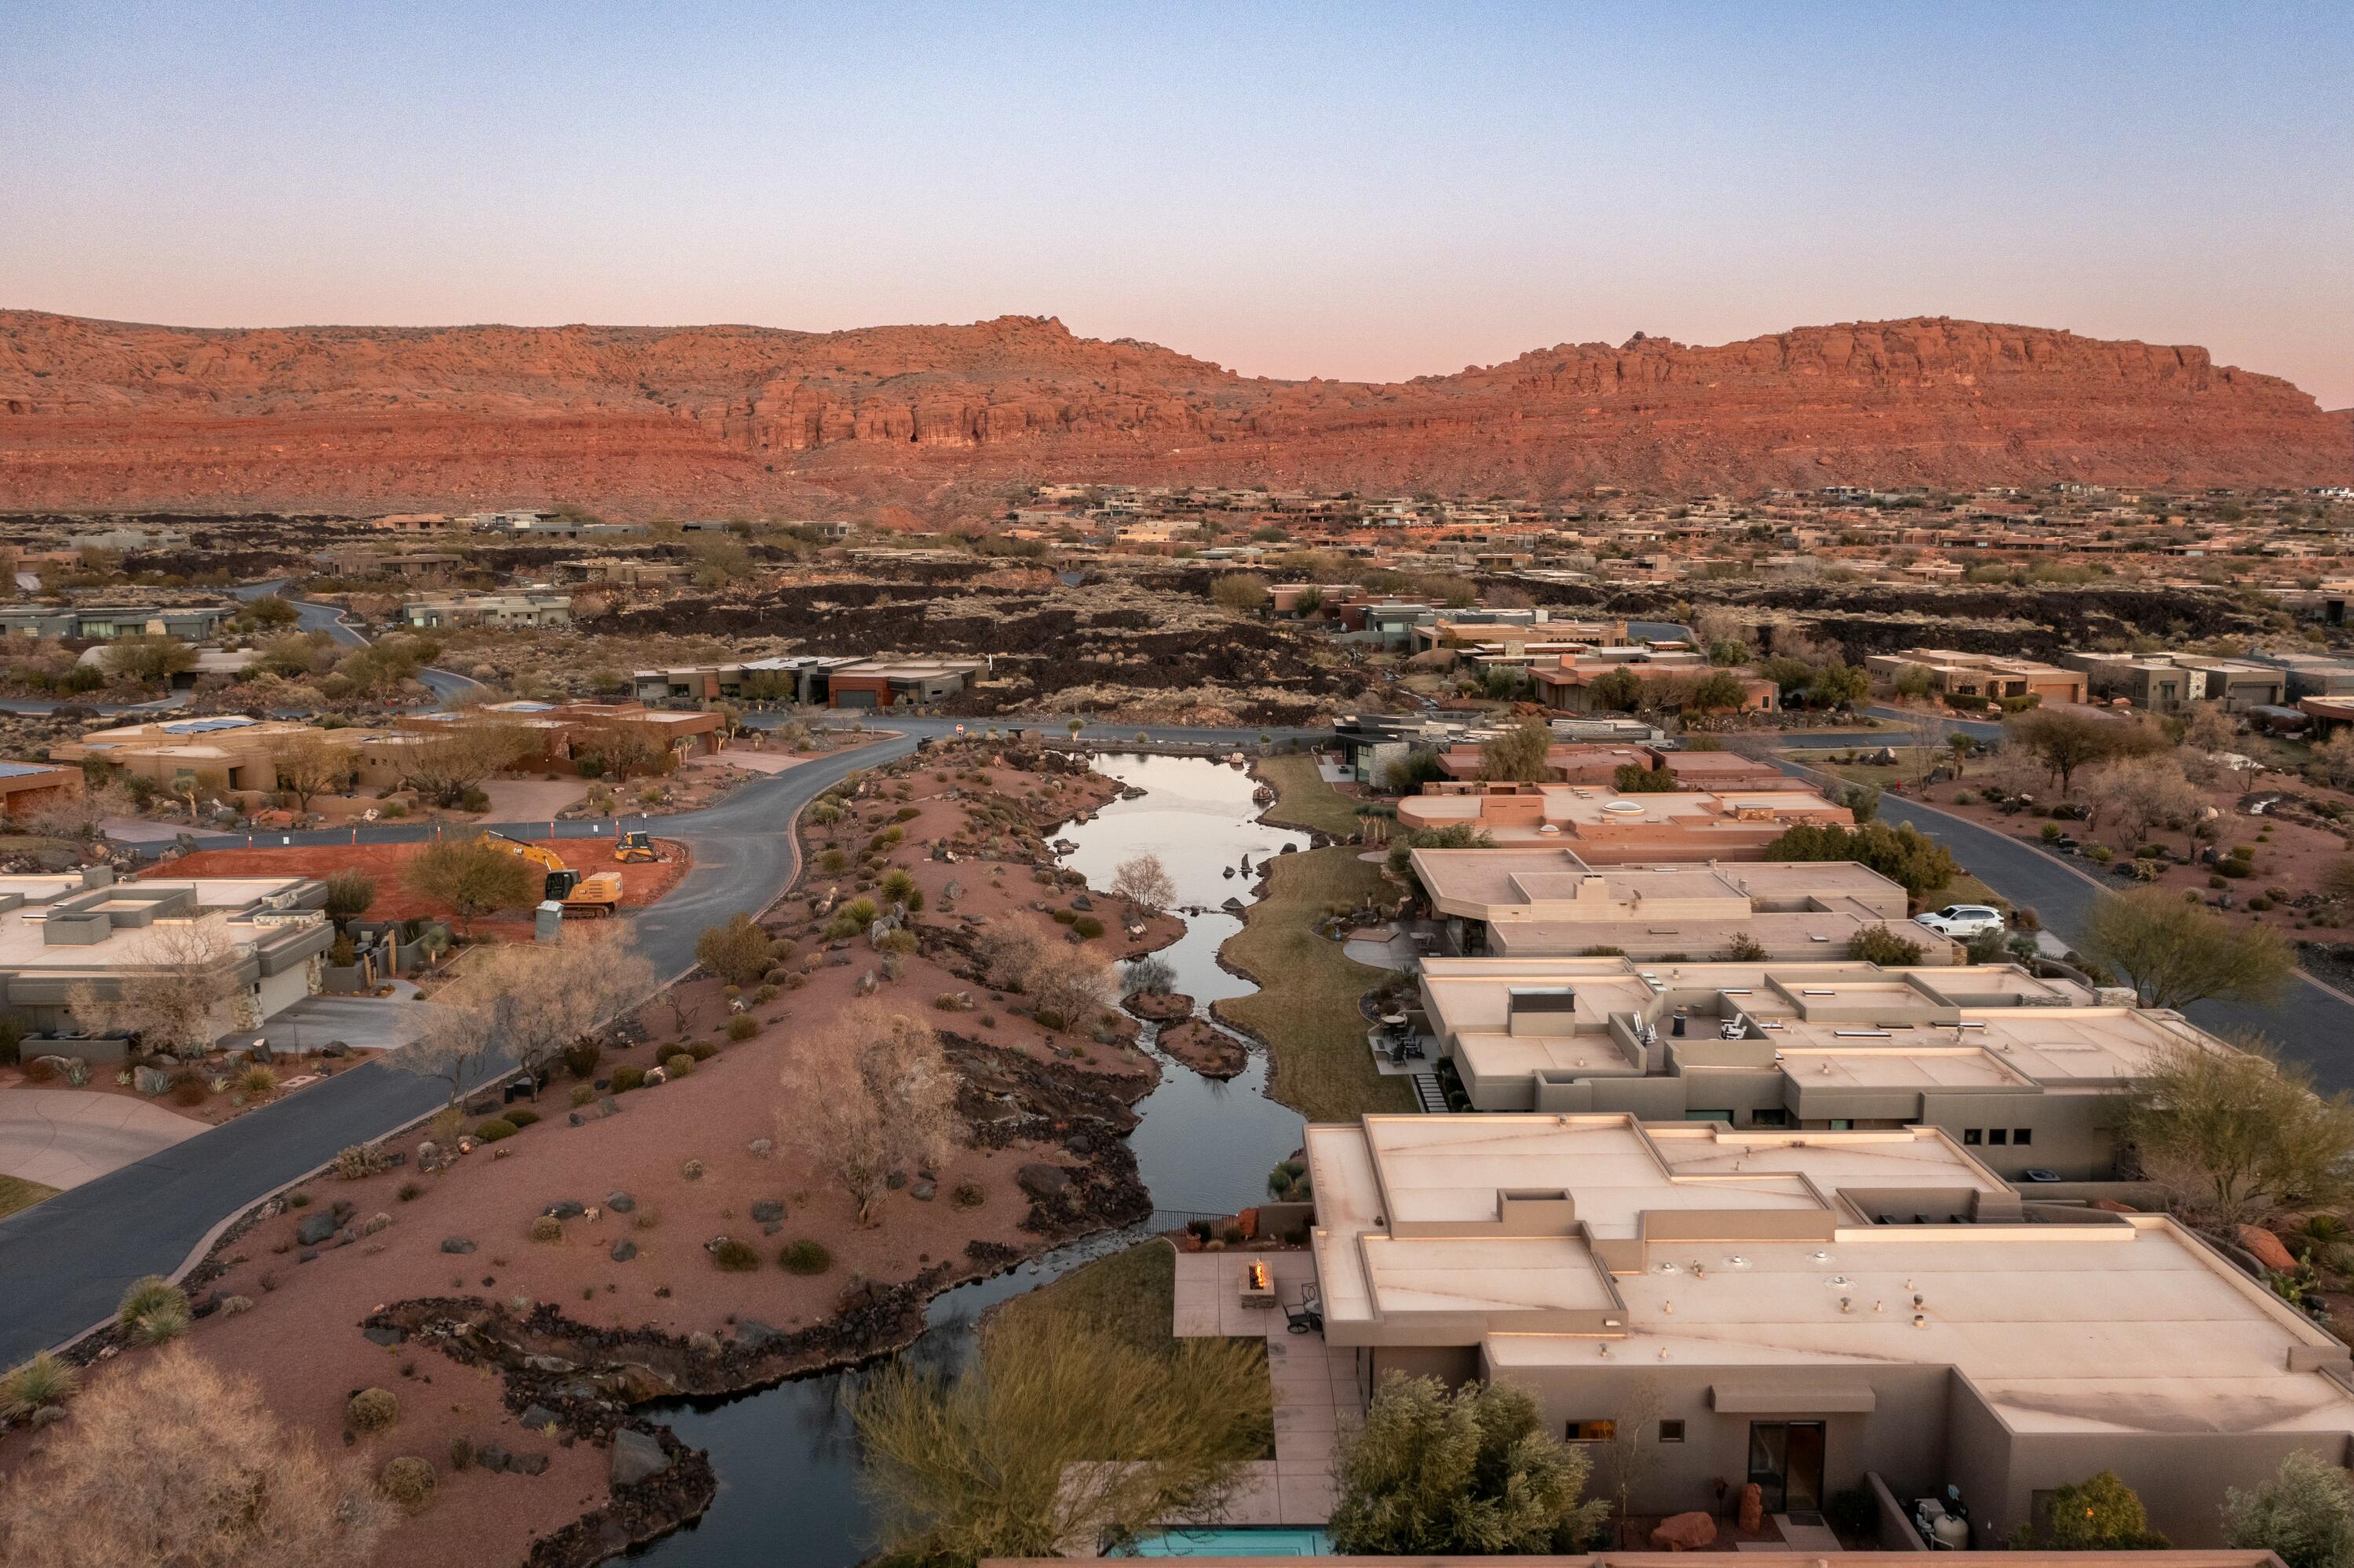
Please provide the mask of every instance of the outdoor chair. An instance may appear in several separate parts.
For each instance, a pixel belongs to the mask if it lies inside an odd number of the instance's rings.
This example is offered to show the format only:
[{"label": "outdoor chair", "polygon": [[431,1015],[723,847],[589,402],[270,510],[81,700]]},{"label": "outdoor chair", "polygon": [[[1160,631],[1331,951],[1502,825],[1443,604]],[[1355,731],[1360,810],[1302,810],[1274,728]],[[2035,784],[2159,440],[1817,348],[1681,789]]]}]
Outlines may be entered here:
[{"label": "outdoor chair", "polygon": [[1324,1326],[1321,1313],[1317,1305],[1317,1298],[1312,1287],[1303,1287],[1301,1306],[1295,1307],[1288,1303],[1281,1304],[1287,1321],[1287,1332],[1302,1335],[1310,1331],[1321,1332]]}]

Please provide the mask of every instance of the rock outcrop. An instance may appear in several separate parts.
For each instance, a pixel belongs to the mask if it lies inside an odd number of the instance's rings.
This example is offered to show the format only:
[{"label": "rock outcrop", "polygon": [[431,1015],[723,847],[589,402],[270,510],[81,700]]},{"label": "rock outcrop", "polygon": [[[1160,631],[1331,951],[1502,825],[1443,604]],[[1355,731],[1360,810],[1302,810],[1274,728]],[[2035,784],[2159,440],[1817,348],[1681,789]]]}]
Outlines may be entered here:
[{"label": "rock outcrop", "polygon": [[1491,366],[1389,384],[1254,380],[1150,344],[1076,338],[1055,318],[1008,317],[965,326],[885,327],[822,334],[740,326],[182,329],[0,311],[0,506],[350,510],[588,502],[620,514],[898,503],[934,515],[1002,512],[1008,485],[1038,479],[1549,494],[1605,483],[1664,492],[1859,483],[2087,481],[2224,484],[2346,482],[2354,473],[2348,421],[2282,379],[2213,364],[2205,351],[1940,318],[1812,327],[1707,348],[1638,334],[1624,345],[1561,344]]}]

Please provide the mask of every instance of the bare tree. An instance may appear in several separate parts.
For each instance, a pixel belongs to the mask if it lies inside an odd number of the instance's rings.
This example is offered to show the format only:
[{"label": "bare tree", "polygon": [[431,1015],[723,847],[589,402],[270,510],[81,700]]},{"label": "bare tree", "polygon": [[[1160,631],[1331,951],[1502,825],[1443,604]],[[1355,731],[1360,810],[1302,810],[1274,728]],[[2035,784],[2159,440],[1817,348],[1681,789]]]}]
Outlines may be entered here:
[{"label": "bare tree", "polygon": [[77,794],[60,794],[15,819],[23,831],[38,836],[85,840],[98,836],[106,817],[135,815],[137,805],[128,788],[111,779],[88,786]]},{"label": "bare tree", "polygon": [[221,916],[157,922],[134,949],[132,962],[118,970],[111,995],[93,981],[78,981],[69,987],[66,1004],[77,1022],[91,1033],[133,1034],[147,1050],[184,1055],[199,1054],[237,1022],[226,1009],[235,991],[236,944],[227,936]]},{"label": "bare tree", "polygon": [[1147,853],[1131,858],[1119,864],[1108,890],[1132,906],[1149,909],[1164,908],[1174,901],[1175,892],[1173,883],[1160,858]]},{"label": "bare tree", "polygon": [[557,943],[493,945],[477,955],[461,980],[441,995],[445,1003],[477,1010],[487,1019],[490,1035],[527,1075],[537,1080],[568,1048],[594,1034],[599,1027],[653,991],[655,980],[652,964],[636,950],[630,936],[619,927],[569,927]]},{"label": "bare tree", "polygon": [[1658,1425],[1665,1405],[1657,1380],[1645,1376],[1633,1382],[1615,1417],[1605,1454],[1608,1482],[1617,1497],[1618,1519],[1623,1522],[1630,1516],[1632,1499],[1657,1467],[1659,1457],[1656,1445]]},{"label": "bare tree", "polygon": [[874,1224],[875,1210],[894,1171],[943,1162],[956,1145],[960,1127],[956,1107],[960,1081],[930,1025],[920,1018],[895,1011],[879,998],[868,998],[845,1008],[832,1024],[801,1042],[782,1076],[786,1097],[778,1116],[784,1140],[801,1149],[851,1195],[861,1224]]},{"label": "bare tree", "polygon": [[1108,959],[1087,946],[1063,941],[1048,941],[1035,953],[1024,977],[1024,989],[1036,1003],[1041,1023],[1066,1029],[1082,1027],[1119,995],[1116,972]]},{"label": "bare tree", "polygon": [[466,715],[447,724],[411,747],[406,758],[406,774],[410,784],[433,802],[449,808],[458,805],[468,791],[527,755],[535,742],[530,732],[516,725]]},{"label": "bare tree", "polygon": [[354,774],[352,753],[328,741],[322,733],[312,732],[291,737],[271,749],[270,758],[280,789],[295,795],[298,810],[308,811],[313,800],[319,794],[335,791],[345,786]]},{"label": "bare tree", "polygon": [[305,1433],[281,1426],[249,1376],[225,1374],[184,1345],[174,1345],[101,1382],[73,1403],[71,1417],[20,1469],[0,1501],[0,1559],[15,1568],[97,1568],[101,1565],[150,1563],[182,1568],[311,1568],[317,1563],[366,1561],[387,1520],[387,1510],[355,1465],[330,1462]]},{"label": "bare tree", "polygon": [[2106,824],[2133,847],[2144,842],[2151,828],[2179,821],[2187,831],[2196,824],[2206,801],[2172,756],[2150,756],[2127,758],[2097,766],[2085,776],[2084,793],[2094,821]]},{"label": "bare tree", "polygon": [[422,1033],[387,1054],[391,1067],[418,1076],[440,1080],[448,1086],[448,1104],[454,1107],[504,1069],[493,1011],[455,984],[439,995],[428,1010]]}]

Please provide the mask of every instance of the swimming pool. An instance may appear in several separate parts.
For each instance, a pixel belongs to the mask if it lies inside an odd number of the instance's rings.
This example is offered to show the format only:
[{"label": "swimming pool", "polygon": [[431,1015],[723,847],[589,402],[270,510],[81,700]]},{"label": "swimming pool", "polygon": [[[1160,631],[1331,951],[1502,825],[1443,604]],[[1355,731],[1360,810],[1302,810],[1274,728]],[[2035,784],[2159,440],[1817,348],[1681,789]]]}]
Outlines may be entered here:
[{"label": "swimming pool", "polygon": [[1319,1557],[1333,1555],[1330,1537],[1322,1531],[1305,1529],[1227,1529],[1172,1532],[1140,1539],[1119,1554],[1141,1557]]}]

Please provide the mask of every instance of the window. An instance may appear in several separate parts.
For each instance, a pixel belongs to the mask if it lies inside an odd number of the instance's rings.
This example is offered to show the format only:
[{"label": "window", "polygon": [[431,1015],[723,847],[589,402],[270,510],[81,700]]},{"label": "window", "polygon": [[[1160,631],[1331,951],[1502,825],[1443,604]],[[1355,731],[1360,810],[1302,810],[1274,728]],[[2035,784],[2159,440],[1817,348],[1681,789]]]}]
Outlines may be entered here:
[{"label": "window", "polygon": [[1982,1135],[1979,1128],[1966,1128],[1963,1133],[1963,1143],[1967,1146],[1978,1146],[1982,1140]]},{"label": "window", "polygon": [[2012,1137],[2012,1146],[2023,1147],[2031,1144],[2032,1128],[2021,1128],[2014,1130]]},{"label": "window", "polygon": [[1734,1120],[1733,1113],[1729,1108],[1688,1110],[1683,1119],[1693,1122],[1723,1122],[1729,1124]]},{"label": "window", "polygon": [[1787,1112],[1782,1107],[1754,1109],[1750,1115],[1750,1125],[1754,1127],[1782,1127],[1787,1124]]},{"label": "window", "polygon": [[1851,1118],[1835,1118],[1829,1120],[1828,1127],[1829,1130],[1852,1130],[1854,1123]]},{"label": "window", "polygon": [[2005,1146],[2008,1140],[2008,1129],[1998,1128],[1988,1130],[1987,1138],[1988,1144],[1994,1146]]},{"label": "window", "polygon": [[1681,1419],[1663,1419],[1659,1424],[1658,1441],[1662,1444],[1685,1442],[1685,1421]]},{"label": "window", "polygon": [[1606,1442],[1615,1439],[1615,1420],[1571,1420],[1566,1423],[1565,1440],[1575,1442]]}]

